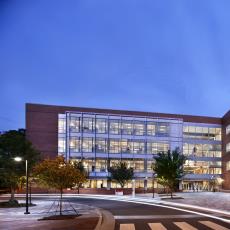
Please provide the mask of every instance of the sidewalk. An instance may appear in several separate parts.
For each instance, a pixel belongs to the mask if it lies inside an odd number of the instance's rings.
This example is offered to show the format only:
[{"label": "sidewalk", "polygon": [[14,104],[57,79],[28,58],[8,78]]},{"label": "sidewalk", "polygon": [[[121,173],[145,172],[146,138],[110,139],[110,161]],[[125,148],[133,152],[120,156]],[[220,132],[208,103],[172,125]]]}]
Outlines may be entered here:
[{"label": "sidewalk", "polygon": [[[39,221],[37,220],[46,216],[53,215],[56,209],[51,210],[51,213],[47,213],[53,202],[51,201],[35,201],[36,206],[30,207],[29,206],[29,210],[31,214],[25,215],[25,207],[19,208],[0,208],[0,229],[9,230],[30,230],[28,229],[38,230],[42,229],[53,230],[70,229],[68,230],[77,229],[88,230],[95,229],[98,223],[100,218],[100,214],[96,208],[86,205],[71,203],[76,210],[81,215],[73,219],[61,220],[45,220]],[[67,209],[71,210],[70,214],[74,214],[73,209],[68,206],[70,204],[66,204],[63,206]]]},{"label": "sidewalk", "polygon": [[[164,202],[164,201],[172,203],[182,204],[193,205],[205,208],[215,209],[217,210],[230,212],[230,193],[218,192],[182,192],[178,193],[173,193],[174,196],[184,198],[182,199],[170,199],[170,196],[168,197],[169,199],[161,199],[166,197],[162,197],[157,194],[155,194],[155,200],[158,200]],[[152,194],[148,193],[146,194],[136,194],[136,197],[151,199],[153,199]]]}]

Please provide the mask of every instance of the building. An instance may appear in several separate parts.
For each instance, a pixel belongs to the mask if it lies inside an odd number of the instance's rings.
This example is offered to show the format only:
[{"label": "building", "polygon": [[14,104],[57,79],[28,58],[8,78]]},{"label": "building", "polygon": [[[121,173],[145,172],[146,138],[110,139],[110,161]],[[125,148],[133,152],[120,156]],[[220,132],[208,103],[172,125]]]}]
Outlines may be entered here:
[{"label": "building", "polygon": [[[230,111],[223,117],[210,117],[172,114],[145,112],[104,109],[86,108],[62,106],[55,106],[35,104],[26,104],[26,135],[36,148],[42,152],[44,158],[48,157],[52,158],[58,155],[64,155],[67,160],[83,160],[84,166],[88,171],[90,180],[86,186],[95,188],[108,187],[106,188],[118,186],[107,181],[108,173],[107,168],[120,160],[126,161],[129,166],[134,168],[136,187],[141,187],[146,189],[152,187],[152,178],[153,174],[151,166],[157,153],[171,149],[179,148],[182,154],[186,155],[187,159],[184,167],[188,173],[184,177],[181,185],[184,190],[210,190],[214,180],[225,189],[230,189]],[[126,186],[131,187],[131,183]]]}]

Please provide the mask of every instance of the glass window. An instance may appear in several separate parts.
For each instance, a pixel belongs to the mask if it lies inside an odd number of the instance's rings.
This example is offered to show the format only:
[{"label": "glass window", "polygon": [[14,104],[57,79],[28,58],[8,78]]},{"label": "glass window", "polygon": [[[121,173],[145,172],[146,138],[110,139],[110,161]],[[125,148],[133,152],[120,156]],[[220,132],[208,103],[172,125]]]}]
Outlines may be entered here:
[{"label": "glass window", "polygon": [[105,172],[107,167],[107,160],[97,159],[96,162],[96,171]]},{"label": "glass window", "polygon": [[169,145],[168,143],[160,142],[147,142],[147,153],[152,154],[157,154],[161,152],[167,152],[169,149]]},{"label": "glass window", "polygon": [[70,140],[70,144],[69,142],[70,147],[70,151],[75,152],[80,152],[80,138],[78,137],[72,137]]},{"label": "glass window", "polygon": [[97,138],[96,140],[95,149],[96,147],[96,152],[99,153],[106,153],[107,151],[107,143],[106,139],[101,138]]},{"label": "glass window", "polygon": [[133,125],[131,121],[122,121],[122,134],[127,135],[131,135],[133,132]]},{"label": "glass window", "polygon": [[81,130],[81,125],[80,127],[81,122],[81,118],[80,117],[76,117],[72,116],[71,115],[69,124],[70,130],[70,132],[80,132]]},{"label": "glass window", "polygon": [[111,140],[110,138],[109,151],[111,153],[120,153],[120,149],[119,140]]},{"label": "glass window", "polygon": [[226,152],[230,152],[230,143],[229,143],[227,144],[226,145]]},{"label": "glass window", "polygon": [[61,118],[59,118],[58,121],[58,132],[61,133],[65,133],[66,128],[66,124],[65,119]]},{"label": "glass window", "polygon": [[95,118],[87,117],[83,117],[83,127],[82,125],[83,132],[87,133],[91,133],[94,132],[95,129],[94,124],[95,126],[94,119]]},{"label": "glass window", "polygon": [[137,171],[144,171],[144,160],[135,160],[134,163],[134,170]]},{"label": "glass window", "polygon": [[93,145],[94,147],[93,142],[94,141],[93,138],[83,138],[82,147],[82,152],[93,152]]},{"label": "glass window", "polygon": [[155,136],[156,130],[156,126],[155,122],[148,122],[147,125],[147,135],[154,136]]},{"label": "glass window", "polygon": [[221,128],[216,128],[216,136],[215,140],[216,140],[220,141],[221,139]]},{"label": "glass window", "polygon": [[156,132],[158,136],[163,136],[161,135],[165,136],[168,135],[168,124],[160,122],[158,123],[157,124],[157,132]]},{"label": "glass window", "polygon": [[109,126],[109,130],[110,134],[120,134],[120,120],[110,120]]},{"label": "glass window", "polygon": [[58,152],[60,153],[64,153],[65,151],[65,138],[58,138]]},{"label": "glass window", "polygon": [[226,170],[229,171],[230,171],[230,161],[226,162]]},{"label": "glass window", "polygon": [[155,142],[147,142],[147,153],[152,154],[157,154],[158,153],[157,148],[157,143]]},{"label": "glass window", "polygon": [[230,126],[229,124],[226,128],[226,135],[230,134]]},{"label": "glass window", "polygon": [[183,134],[184,138],[195,138],[199,139],[216,140],[221,140],[221,128],[208,127],[194,126],[184,126],[183,130]]},{"label": "glass window", "polygon": [[132,153],[132,142],[126,139],[122,139],[120,143],[121,145],[121,149],[122,153]]},{"label": "glass window", "polygon": [[136,135],[144,135],[145,133],[145,123],[143,122],[139,122],[135,121],[133,125],[133,134]]},{"label": "glass window", "polygon": [[102,134],[107,132],[107,120],[105,119],[97,118],[96,123],[96,132],[98,133],[102,133]]},{"label": "glass window", "polygon": [[136,153],[141,154],[145,153],[144,144],[144,142],[140,141],[133,141],[133,153]]}]

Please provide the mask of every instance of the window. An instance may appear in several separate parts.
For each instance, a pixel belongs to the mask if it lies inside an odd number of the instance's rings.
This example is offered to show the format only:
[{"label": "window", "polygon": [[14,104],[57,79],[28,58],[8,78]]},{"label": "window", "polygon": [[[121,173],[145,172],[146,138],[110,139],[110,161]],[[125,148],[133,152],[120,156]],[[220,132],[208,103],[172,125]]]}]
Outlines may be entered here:
[{"label": "window", "polygon": [[132,146],[132,142],[126,139],[122,139],[124,140],[121,140],[120,145],[121,143],[121,152],[124,153],[132,153],[132,148],[133,150]]},{"label": "window", "polygon": [[140,141],[134,141],[133,144],[133,153],[136,153],[141,154],[145,153],[145,149],[144,142]]},{"label": "window", "polygon": [[221,128],[208,127],[194,126],[184,126],[183,129],[183,134],[184,138],[194,138],[201,139],[212,140],[216,140],[220,141],[221,139]]},{"label": "window", "polygon": [[82,147],[82,152],[93,152],[93,145],[94,147],[93,143],[93,139],[91,138],[83,138]]},{"label": "window", "polygon": [[229,143],[227,144],[226,145],[226,152],[230,152],[230,143]]},{"label": "window", "polygon": [[59,118],[58,123],[58,132],[61,133],[65,133],[66,127],[66,123],[64,118]]},{"label": "window", "polygon": [[169,128],[168,124],[160,122],[158,123],[157,124],[157,129],[156,134],[159,136],[167,136],[168,134],[168,128]]},{"label": "window", "polygon": [[230,123],[226,128],[226,135],[230,134]]},{"label": "window", "polygon": [[58,152],[60,153],[64,153],[65,151],[65,138],[58,138]]},{"label": "window", "polygon": [[72,137],[70,140],[70,144],[69,142],[70,147],[70,151],[75,152],[80,152],[80,142],[81,144],[80,139],[79,137]]},{"label": "window", "polygon": [[81,124],[80,126],[81,122],[81,118],[79,117],[70,117],[70,125],[69,123],[70,131],[73,132],[80,132],[81,130]]},{"label": "window", "polygon": [[110,140],[110,143],[109,148],[110,146],[109,151],[111,153],[120,153],[120,151],[119,140]]},{"label": "window", "polygon": [[136,135],[144,135],[145,133],[145,126],[144,122],[139,122],[135,121],[133,125],[133,134]]},{"label": "window", "polygon": [[134,170],[137,171],[144,171],[144,161],[142,160],[135,160],[134,162],[133,160],[134,166]]},{"label": "window", "polygon": [[158,154],[160,152],[167,152],[169,149],[169,145],[168,143],[160,142],[147,142],[147,153],[150,154]]},{"label": "window", "polygon": [[110,134],[120,134],[120,120],[110,120],[109,128]]},{"label": "window", "polygon": [[90,133],[94,132],[95,127],[94,118],[86,117],[84,117],[83,120],[83,127],[82,125],[83,132],[88,133]]},{"label": "window", "polygon": [[184,143],[183,148],[183,154],[187,156],[200,157],[221,157],[221,145],[217,144],[192,144]]},{"label": "window", "polygon": [[97,118],[96,123],[96,132],[98,133],[102,133],[103,134],[107,132],[107,120],[105,119],[101,119]]},{"label": "window", "polygon": [[154,136],[155,136],[156,130],[156,126],[154,122],[148,122],[147,125],[147,135]]},{"label": "window", "polygon": [[122,134],[125,135],[131,135],[133,131],[133,125],[131,121],[122,121]]},{"label": "window", "polygon": [[107,143],[106,139],[101,138],[97,138],[96,141],[95,148],[97,153],[106,153],[107,151]]},{"label": "window", "polygon": [[230,161],[226,162],[226,170],[229,171],[230,171]]}]

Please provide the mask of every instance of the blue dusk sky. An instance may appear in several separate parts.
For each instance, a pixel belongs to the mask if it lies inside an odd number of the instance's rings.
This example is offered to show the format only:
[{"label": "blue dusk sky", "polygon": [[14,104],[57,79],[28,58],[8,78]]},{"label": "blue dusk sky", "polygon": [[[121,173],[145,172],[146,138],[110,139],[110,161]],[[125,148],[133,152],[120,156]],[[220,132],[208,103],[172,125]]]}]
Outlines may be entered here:
[{"label": "blue dusk sky", "polygon": [[214,116],[221,116],[230,109],[230,0],[224,0],[98,0],[0,0],[0,130],[16,129],[25,126],[25,102],[48,104],[135,110]]}]

